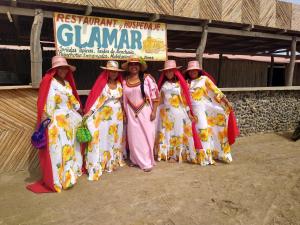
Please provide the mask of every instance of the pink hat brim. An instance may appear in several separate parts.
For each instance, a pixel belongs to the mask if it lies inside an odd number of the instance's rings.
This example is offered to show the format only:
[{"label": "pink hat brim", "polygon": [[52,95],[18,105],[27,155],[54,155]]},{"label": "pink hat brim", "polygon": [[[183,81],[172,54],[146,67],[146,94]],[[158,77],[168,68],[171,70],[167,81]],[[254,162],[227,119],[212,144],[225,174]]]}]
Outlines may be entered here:
[{"label": "pink hat brim", "polygon": [[164,68],[157,71],[164,71],[174,69],[179,69],[183,66],[179,66],[177,67],[172,67]]},{"label": "pink hat brim", "polygon": [[54,69],[61,67],[69,67],[72,72],[75,72],[76,71],[76,67],[68,64],[66,65],[59,65],[51,68],[46,71],[48,72]]},{"label": "pink hat brim", "polygon": [[185,73],[191,70],[196,70],[201,71],[202,69],[198,67],[191,67],[193,68],[188,68],[183,72]]}]

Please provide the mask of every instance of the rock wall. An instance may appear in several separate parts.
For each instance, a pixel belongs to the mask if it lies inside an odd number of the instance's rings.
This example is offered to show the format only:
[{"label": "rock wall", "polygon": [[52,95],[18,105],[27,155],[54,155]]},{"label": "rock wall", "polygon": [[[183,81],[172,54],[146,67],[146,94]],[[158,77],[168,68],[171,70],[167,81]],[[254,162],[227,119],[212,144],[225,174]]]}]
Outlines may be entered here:
[{"label": "rock wall", "polygon": [[234,91],[230,92],[224,92],[229,100],[233,104],[240,129],[241,135],[243,136],[255,133],[259,133],[276,132],[294,130],[300,118],[300,90],[283,90],[271,91],[255,91],[247,92],[243,91],[237,92]]}]

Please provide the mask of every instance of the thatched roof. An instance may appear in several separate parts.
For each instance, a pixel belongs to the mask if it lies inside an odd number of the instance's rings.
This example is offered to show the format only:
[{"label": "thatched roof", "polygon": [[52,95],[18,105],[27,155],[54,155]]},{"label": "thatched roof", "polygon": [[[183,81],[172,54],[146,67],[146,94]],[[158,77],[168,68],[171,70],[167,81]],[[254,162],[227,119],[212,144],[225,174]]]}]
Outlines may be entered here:
[{"label": "thatched roof", "polygon": [[59,3],[65,4],[91,6],[93,7],[134,12],[174,16],[197,19],[204,19],[242,24],[246,24],[290,30],[300,31],[300,5],[274,0],[187,0],[107,0],[33,0],[36,2]]}]

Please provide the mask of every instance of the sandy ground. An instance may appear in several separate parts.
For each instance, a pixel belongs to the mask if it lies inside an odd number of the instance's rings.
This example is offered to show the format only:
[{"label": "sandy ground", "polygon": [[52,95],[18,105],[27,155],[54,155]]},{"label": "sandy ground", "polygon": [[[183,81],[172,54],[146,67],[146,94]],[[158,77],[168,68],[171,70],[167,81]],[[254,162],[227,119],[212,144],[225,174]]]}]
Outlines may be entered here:
[{"label": "sandy ground", "polygon": [[234,162],[229,165],[220,163],[216,166],[203,167],[187,164],[174,164],[163,162],[159,163],[151,173],[145,173],[135,168],[124,167],[111,174],[105,174],[99,182],[90,182],[83,176],[73,189],[57,194],[33,194],[25,189],[25,184],[35,179],[37,175],[30,174],[26,171],[12,174],[0,174],[0,224],[16,224],[29,225],[54,224],[58,225],[63,224],[105,225],[109,224],[116,225],[121,224],[140,225],[193,225],[197,224],[210,225],[240,224],[245,225],[293,225],[300,224],[300,142],[291,142],[284,135],[276,134],[266,134],[240,138],[233,149]]}]

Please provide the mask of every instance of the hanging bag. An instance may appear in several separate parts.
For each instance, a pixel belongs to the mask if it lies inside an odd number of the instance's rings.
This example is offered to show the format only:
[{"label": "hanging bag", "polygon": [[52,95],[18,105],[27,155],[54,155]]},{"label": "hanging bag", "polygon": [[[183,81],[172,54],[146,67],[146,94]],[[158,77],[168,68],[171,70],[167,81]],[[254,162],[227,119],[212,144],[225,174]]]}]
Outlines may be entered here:
[{"label": "hanging bag", "polygon": [[81,123],[81,124],[78,128],[76,132],[76,136],[77,140],[79,143],[83,143],[90,142],[92,139],[92,137],[90,132],[87,127],[86,122],[87,118],[84,118]]},{"label": "hanging bag", "polygon": [[34,147],[38,149],[41,149],[45,147],[47,143],[45,142],[47,141],[46,134],[46,129],[51,121],[48,117],[47,119],[43,120],[40,125],[38,129],[35,131],[31,137],[31,142]]}]

